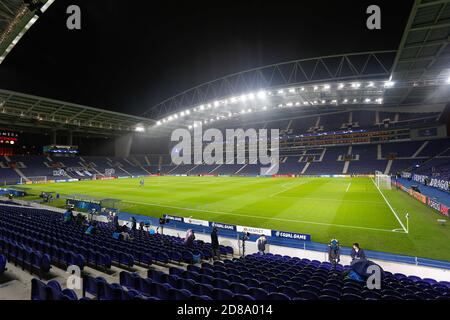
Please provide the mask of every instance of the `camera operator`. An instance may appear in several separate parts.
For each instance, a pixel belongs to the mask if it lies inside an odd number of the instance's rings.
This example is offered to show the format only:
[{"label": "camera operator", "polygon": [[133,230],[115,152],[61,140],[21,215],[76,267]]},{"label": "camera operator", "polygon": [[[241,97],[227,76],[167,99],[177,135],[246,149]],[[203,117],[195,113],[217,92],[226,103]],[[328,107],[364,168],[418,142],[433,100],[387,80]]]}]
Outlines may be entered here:
[{"label": "camera operator", "polygon": [[165,215],[159,219],[159,225],[161,225],[157,228],[157,232],[160,228],[161,232],[161,236],[163,233],[163,231],[164,225],[168,223],[169,221],[170,220],[166,218],[166,215]]},{"label": "camera operator", "polygon": [[242,256],[245,256],[245,244],[248,239],[249,241],[250,235],[251,234],[247,232],[243,232],[240,236],[240,240],[242,241]]}]

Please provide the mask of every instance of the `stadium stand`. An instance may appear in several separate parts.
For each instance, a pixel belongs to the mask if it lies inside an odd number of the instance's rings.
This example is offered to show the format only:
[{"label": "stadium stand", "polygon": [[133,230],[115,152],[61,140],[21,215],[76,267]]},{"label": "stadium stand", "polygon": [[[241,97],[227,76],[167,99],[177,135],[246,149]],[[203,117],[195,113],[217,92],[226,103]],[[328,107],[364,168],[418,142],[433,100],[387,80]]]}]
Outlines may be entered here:
[{"label": "stadium stand", "polygon": [[[290,300],[429,300],[450,300],[450,283],[384,271],[381,290],[369,290],[365,283],[348,279],[345,275],[351,266],[338,264],[334,268],[330,263],[275,254],[252,254],[236,259],[231,248],[221,246],[221,252],[226,260],[210,263],[211,249],[209,242],[195,241],[193,248],[186,248],[181,242],[181,238],[157,234],[152,235],[136,230],[130,230],[133,239],[129,241],[111,239],[114,228],[111,224],[99,222],[98,232],[91,237],[83,233],[85,228],[72,223],[64,223],[61,214],[46,210],[22,207],[0,206],[0,270],[5,270],[6,260],[43,278],[50,272],[51,266],[64,269],[69,265],[76,265],[83,269],[86,265],[96,271],[96,275],[84,274],[82,299],[111,300]],[[75,300],[80,299],[73,290],[63,289],[56,280],[45,282],[34,278],[31,282],[31,300]],[[111,262],[122,269],[118,282],[110,282],[100,275],[111,267]],[[133,266],[138,263],[148,269],[146,278],[136,273],[123,270]],[[203,261],[194,263],[193,254],[200,254]],[[158,268],[153,267],[153,263],[158,263]],[[28,223],[33,219],[33,224]]]}]

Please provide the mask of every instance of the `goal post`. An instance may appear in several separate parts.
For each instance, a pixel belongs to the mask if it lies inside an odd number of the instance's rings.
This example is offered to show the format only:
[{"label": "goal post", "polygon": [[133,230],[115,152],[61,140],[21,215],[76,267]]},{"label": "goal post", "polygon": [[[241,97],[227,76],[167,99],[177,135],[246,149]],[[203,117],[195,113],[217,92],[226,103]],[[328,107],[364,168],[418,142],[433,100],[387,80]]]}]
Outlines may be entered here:
[{"label": "goal post", "polygon": [[383,174],[383,173],[379,171],[375,171],[375,182],[376,186],[380,189],[389,190],[392,188],[390,175]]},{"label": "goal post", "polygon": [[46,183],[47,181],[47,176],[36,176],[32,177],[21,177],[20,180],[20,184],[31,184]]}]

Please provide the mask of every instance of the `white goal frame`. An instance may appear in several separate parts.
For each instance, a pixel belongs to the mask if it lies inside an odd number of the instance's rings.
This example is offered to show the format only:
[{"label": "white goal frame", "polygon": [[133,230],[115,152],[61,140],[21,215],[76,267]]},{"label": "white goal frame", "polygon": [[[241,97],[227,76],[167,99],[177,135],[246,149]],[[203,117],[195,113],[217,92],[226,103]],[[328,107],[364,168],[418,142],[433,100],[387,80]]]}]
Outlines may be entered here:
[{"label": "white goal frame", "polygon": [[33,183],[31,184],[46,183],[47,181],[47,176],[36,176],[32,177],[21,177],[20,180],[20,184],[26,184]]},{"label": "white goal frame", "polygon": [[378,188],[384,190],[392,190],[391,177],[390,175],[383,174],[383,173],[379,171],[375,171],[375,183]]}]

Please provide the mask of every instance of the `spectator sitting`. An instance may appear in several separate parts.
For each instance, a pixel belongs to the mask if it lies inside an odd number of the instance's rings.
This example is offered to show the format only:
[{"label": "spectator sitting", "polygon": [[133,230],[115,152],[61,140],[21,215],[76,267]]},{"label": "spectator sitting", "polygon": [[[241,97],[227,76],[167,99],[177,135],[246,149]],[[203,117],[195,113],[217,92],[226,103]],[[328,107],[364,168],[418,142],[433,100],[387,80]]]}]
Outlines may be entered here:
[{"label": "spectator sitting", "polygon": [[358,243],[354,243],[353,246],[351,254],[352,261],[359,260],[366,260],[366,258],[364,250],[361,249]]},{"label": "spectator sitting", "polygon": [[89,226],[86,231],[85,234],[90,235],[95,235],[97,223],[95,221],[90,225]]},{"label": "spectator sitting", "polygon": [[121,234],[122,239],[126,241],[131,240],[131,238],[129,233],[125,231],[122,231]]},{"label": "spectator sitting", "polygon": [[186,237],[185,236],[184,244],[188,247],[192,247],[195,239],[195,235],[193,230],[192,229],[188,229],[190,230],[187,230]]},{"label": "spectator sitting", "polygon": [[70,208],[64,213],[63,218],[64,223],[71,223],[69,222],[73,221],[73,213],[71,208]]}]

